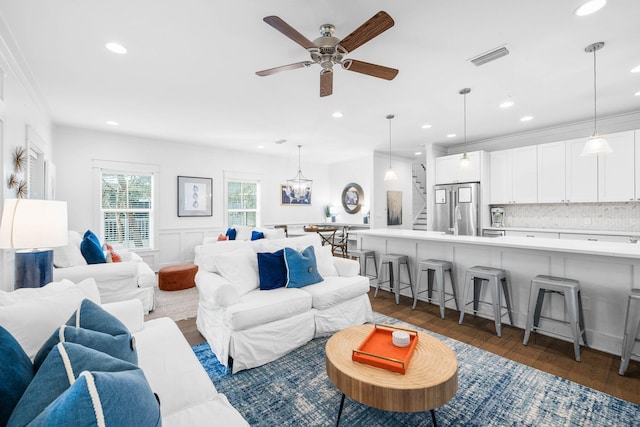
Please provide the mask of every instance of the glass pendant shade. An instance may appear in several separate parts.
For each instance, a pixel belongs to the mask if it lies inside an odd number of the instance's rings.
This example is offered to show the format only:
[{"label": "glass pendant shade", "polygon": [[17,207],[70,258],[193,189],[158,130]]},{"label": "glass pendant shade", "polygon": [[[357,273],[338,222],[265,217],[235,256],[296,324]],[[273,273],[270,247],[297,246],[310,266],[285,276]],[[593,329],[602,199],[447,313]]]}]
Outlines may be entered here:
[{"label": "glass pendant shade", "polygon": [[300,161],[300,153],[301,145],[298,145],[299,154],[298,171],[295,177],[291,178],[286,181],[287,185],[291,190],[292,194],[295,199],[300,199],[305,198],[307,193],[311,191],[312,184],[313,180],[305,178],[301,170]]},{"label": "glass pendant shade", "polygon": [[613,152],[612,148],[606,139],[597,135],[594,135],[588,139],[581,153],[581,156],[591,155],[595,155],[601,153],[609,153]]},{"label": "glass pendant shade", "polygon": [[395,172],[391,167],[390,167],[385,174],[384,179],[384,181],[390,181],[397,180],[398,178]]},{"label": "glass pendant shade", "polygon": [[462,157],[460,159],[460,167],[462,168],[466,168],[470,167],[471,163],[471,162],[468,156],[467,157],[467,153],[463,153]]}]

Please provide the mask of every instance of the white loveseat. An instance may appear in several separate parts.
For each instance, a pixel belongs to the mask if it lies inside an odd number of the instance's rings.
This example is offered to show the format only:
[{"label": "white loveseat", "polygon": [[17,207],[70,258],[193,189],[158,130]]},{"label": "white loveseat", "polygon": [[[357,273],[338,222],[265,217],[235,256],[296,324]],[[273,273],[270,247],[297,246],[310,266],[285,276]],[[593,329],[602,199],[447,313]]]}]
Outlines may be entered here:
[{"label": "white loveseat", "polygon": [[78,283],[87,278],[94,278],[99,290],[102,302],[108,303],[132,299],[139,299],[142,303],[145,314],[154,309],[154,287],[156,283],[156,276],[152,269],[136,253],[118,249],[118,253],[122,258],[122,262],[111,262],[99,264],[87,264],[80,250],[81,234],[75,231],[69,231],[69,242],[67,246],[54,249],[54,281],[69,280],[74,283]]},{"label": "white loveseat", "polygon": [[[368,322],[372,320],[372,308],[367,294],[370,288],[368,278],[359,275],[360,269],[358,262],[348,259],[333,257],[329,246],[322,247],[319,236],[315,233],[295,238],[248,241],[224,241],[196,247],[195,263],[200,267],[195,280],[199,291],[199,303],[197,317],[197,326],[222,364],[228,367],[232,360],[232,372],[236,372],[261,365],[276,359],[316,337],[325,336],[347,327]],[[315,248],[318,271],[323,278],[322,282],[299,288],[281,288],[261,291],[256,283],[250,283],[257,274],[257,263],[246,258],[259,252],[273,252],[286,246],[300,251],[311,245]]]},{"label": "white loveseat", "polygon": [[[163,426],[209,426],[213,423],[228,426],[249,426],[240,414],[228,401],[224,395],[218,392],[174,321],[165,317],[144,322],[143,310],[140,300],[130,300],[107,304],[102,304],[103,308],[121,320],[134,336],[138,355],[138,366],[142,369],[151,389],[158,397]],[[94,282],[90,279],[76,285],[68,281],[56,282],[39,289],[23,289],[12,292],[0,292],[0,324],[14,336],[32,360],[36,352],[49,336],[75,312],[84,297],[100,304],[100,297]]]}]

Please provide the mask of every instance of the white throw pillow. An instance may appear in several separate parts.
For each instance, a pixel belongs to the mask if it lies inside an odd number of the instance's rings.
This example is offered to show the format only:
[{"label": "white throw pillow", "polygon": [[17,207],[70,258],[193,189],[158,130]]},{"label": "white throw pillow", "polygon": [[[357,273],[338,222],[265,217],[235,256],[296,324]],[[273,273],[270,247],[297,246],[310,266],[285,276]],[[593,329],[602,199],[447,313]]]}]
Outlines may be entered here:
[{"label": "white throw pillow", "polygon": [[57,328],[66,322],[69,318],[78,308],[82,300],[87,297],[80,287],[73,286],[40,298],[9,305],[0,306],[0,324],[11,333],[20,344],[29,357],[33,360],[39,349]]},{"label": "white throw pillow", "polygon": [[236,250],[244,246],[248,247],[249,243],[245,241],[234,240],[232,241],[222,241],[212,244],[196,246],[195,251],[195,264],[205,271],[215,273],[219,272],[216,266],[215,260],[217,256]]},{"label": "white throw pillow", "polygon": [[235,225],[231,227],[236,229],[236,236],[235,240],[250,240],[252,235],[252,228],[247,226]]},{"label": "white throw pillow", "polygon": [[245,246],[234,251],[218,255],[215,259],[215,264],[221,275],[232,284],[233,284],[240,296],[245,294],[259,287],[259,281],[257,259],[257,253],[249,246]]},{"label": "white throw pillow", "polygon": [[338,272],[334,264],[333,259],[333,255],[330,246],[323,246],[319,248],[314,248],[315,253],[316,257],[316,261],[319,274],[323,277],[338,276]]},{"label": "white throw pillow", "polygon": [[81,265],[88,265],[80,250],[80,244],[82,240],[82,235],[75,231],[68,231],[68,244],[65,246],[54,248],[54,266],[58,268],[63,268]]}]

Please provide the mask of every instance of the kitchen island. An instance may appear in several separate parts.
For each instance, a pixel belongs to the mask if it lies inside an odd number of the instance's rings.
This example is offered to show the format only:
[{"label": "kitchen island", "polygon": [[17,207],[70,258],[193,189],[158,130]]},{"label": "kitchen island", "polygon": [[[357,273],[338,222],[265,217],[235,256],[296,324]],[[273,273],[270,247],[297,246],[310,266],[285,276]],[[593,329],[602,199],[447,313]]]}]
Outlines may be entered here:
[{"label": "kitchen island", "polygon": [[[409,256],[414,285],[417,277],[417,265],[420,260],[431,258],[452,261],[454,266],[454,277],[462,294],[466,268],[479,265],[501,268],[506,270],[510,288],[515,325],[519,328],[525,328],[531,278],[541,274],[572,278],[580,281],[589,347],[619,355],[621,351],[628,294],[632,288],[640,288],[640,243],[601,242],[521,237],[497,237],[455,236],[435,232],[395,229],[375,229],[355,232],[358,249],[375,250],[378,258],[383,253],[399,253]],[[549,295],[543,307],[542,316],[564,319],[564,301],[560,295]],[[568,326],[542,319],[540,326],[544,329],[543,333],[571,341]],[[480,306],[479,315],[493,320],[491,308]],[[481,300],[490,300],[487,287],[483,286]],[[407,296],[411,296],[410,289],[401,292]],[[452,300],[446,307],[456,309]],[[424,281],[420,289],[427,289]]]}]

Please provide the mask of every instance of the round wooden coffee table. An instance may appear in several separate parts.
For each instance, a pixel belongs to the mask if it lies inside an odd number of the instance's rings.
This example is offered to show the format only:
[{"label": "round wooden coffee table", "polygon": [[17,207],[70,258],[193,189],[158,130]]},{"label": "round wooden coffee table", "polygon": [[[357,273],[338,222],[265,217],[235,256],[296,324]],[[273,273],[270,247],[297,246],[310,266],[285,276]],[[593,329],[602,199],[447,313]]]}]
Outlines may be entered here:
[{"label": "round wooden coffee table", "polygon": [[367,324],[348,328],[338,332],[329,339],[326,345],[326,371],[331,382],[342,392],[342,396],[336,425],[338,425],[346,395],[363,404],[382,410],[405,412],[417,412],[430,411],[435,426],[436,424],[434,409],[443,405],[455,395],[458,385],[457,368],[457,359],[453,351],[439,340],[425,333],[418,332],[419,339],[405,375],[366,364],[352,361],[352,351],[362,343],[375,325]]}]

